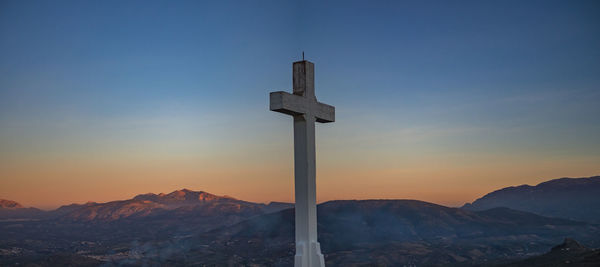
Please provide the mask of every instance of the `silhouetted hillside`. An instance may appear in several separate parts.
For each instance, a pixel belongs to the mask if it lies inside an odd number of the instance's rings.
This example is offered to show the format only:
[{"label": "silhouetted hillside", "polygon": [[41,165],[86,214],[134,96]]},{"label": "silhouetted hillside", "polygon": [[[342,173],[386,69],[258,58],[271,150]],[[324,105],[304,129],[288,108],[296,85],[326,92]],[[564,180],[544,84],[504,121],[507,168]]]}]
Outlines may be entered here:
[{"label": "silhouetted hillside", "polygon": [[470,210],[479,211],[499,207],[505,207],[517,210],[530,212],[546,216],[600,223],[600,189],[600,176],[585,178],[564,178],[547,181],[539,184],[535,186],[523,185],[515,187],[509,187],[492,192],[477,200],[471,204],[467,204],[462,208]]}]

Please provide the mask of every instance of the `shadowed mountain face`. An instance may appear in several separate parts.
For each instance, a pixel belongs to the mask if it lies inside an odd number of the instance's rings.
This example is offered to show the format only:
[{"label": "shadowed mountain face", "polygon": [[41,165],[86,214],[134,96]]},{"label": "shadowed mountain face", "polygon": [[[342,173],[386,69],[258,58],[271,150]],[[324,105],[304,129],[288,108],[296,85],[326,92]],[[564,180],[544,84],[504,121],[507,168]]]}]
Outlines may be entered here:
[{"label": "shadowed mountain face", "polygon": [[[370,264],[385,266],[397,266],[401,264],[432,265],[453,265],[481,263],[516,258],[542,253],[568,236],[572,236],[595,246],[600,244],[600,230],[597,226],[585,223],[553,218],[502,208],[479,212],[474,212],[411,200],[367,200],[363,201],[331,201],[318,206],[319,239],[328,264],[335,266]],[[253,218],[230,227],[215,230],[182,241],[190,251],[179,255],[173,255],[173,260],[192,264],[201,262],[211,264],[226,262],[236,265],[256,264],[288,266],[293,264],[294,243],[294,215],[292,209]]]},{"label": "shadowed mountain face", "polygon": [[504,188],[490,193],[470,204],[467,204],[462,208],[470,210],[477,211],[498,207],[505,207],[517,210],[525,211],[547,216],[565,218],[590,222],[600,223],[600,189],[600,176],[585,178],[564,178],[547,181],[534,186],[524,185],[513,187]]}]

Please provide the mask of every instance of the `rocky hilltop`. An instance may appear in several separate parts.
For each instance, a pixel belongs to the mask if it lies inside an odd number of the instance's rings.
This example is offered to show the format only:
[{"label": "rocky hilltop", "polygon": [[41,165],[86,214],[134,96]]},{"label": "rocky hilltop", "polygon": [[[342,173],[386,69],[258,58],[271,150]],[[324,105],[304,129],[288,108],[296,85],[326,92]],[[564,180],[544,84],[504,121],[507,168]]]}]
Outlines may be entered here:
[{"label": "rocky hilltop", "polygon": [[166,194],[163,193],[157,194],[150,193],[138,195],[131,199],[101,203],[90,202],[83,204],[74,204],[63,206],[51,212],[52,216],[63,220],[84,221],[114,221],[124,219],[140,219],[147,218],[160,219],[177,218],[183,216],[220,216],[224,214],[234,214],[244,217],[248,217],[291,207],[291,204],[281,205],[277,203],[267,205],[260,203],[256,203],[239,200],[228,196],[219,196],[201,191],[194,191],[186,189],[182,189]]}]

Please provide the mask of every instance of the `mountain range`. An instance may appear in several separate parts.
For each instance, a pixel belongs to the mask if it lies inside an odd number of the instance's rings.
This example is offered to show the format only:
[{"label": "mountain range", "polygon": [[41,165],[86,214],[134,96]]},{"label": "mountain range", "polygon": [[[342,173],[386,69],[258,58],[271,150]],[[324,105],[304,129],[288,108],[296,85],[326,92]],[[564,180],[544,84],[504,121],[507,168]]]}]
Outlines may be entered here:
[{"label": "mountain range", "polygon": [[[132,220],[163,216],[171,218],[188,217],[221,217],[225,215],[236,215],[242,218],[280,210],[293,207],[293,205],[288,203],[272,202],[268,204],[256,203],[239,200],[228,196],[218,196],[206,192],[184,189],[174,191],[168,194],[161,193],[157,194],[150,193],[138,195],[131,199],[115,201],[104,203],[88,202],[84,204],[73,204],[62,206],[55,210],[45,211],[33,208],[23,208],[18,202],[2,200],[7,203],[13,203],[10,212],[2,213],[0,208],[0,218],[18,218],[53,219],[64,221],[85,222],[108,222],[127,219]],[[19,215],[18,211],[22,211]]]},{"label": "mountain range", "polygon": [[[101,203],[72,204],[50,211],[22,207],[15,202],[4,201],[0,213],[0,265],[107,265],[171,265],[288,266],[292,264],[294,249],[294,212],[292,204],[275,202],[267,204],[249,202],[226,196],[217,196],[206,192],[183,189],[166,194],[141,194],[131,199]],[[516,188],[538,188],[539,190],[522,190],[502,189],[491,193],[462,208],[452,208],[416,200],[340,200],[323,203],[318,206],[319,238],[328,266],[361,266],[365,265],[388,266],[408,265],[445,266],[500,265],[521,266],[541,262],[570,260],[582,263],[597,263],[599,251],[591,248],[600,247],[600,227],[592,216],[573,218],[574,211],[544,208],[539,212],[525,211],[523,207],[542,207],[556,203],[541,196],[539,191],[545,192],[558,187],[568,188],[569,197],[562,197],[565,206],[574,203],[587,207],[596,204],[600,196],[587,194],[597,182],[598,177],[556,179],[533,187],[521,186]],[[559,253],[554,247],[564,241],[570,247],[576,242],[586,249],[575,253]],[[503,203],[515,203],[506,199],[520,199],[519,206],[505,207]],[[3,211],[28,210],[20,214]],[[553,210],[551,215],[541,213]],[[487,210],[483,204],[492,206]]]}]

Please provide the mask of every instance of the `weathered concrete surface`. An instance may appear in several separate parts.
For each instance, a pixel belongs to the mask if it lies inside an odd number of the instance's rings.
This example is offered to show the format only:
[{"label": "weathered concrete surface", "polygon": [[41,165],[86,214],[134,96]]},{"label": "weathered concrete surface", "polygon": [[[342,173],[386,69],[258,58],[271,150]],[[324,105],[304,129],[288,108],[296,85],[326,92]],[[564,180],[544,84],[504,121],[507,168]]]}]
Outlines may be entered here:
[{"label": "weathered concrete surface", "polygon": [[324,266],[324,260],[317,237],[316,188],[315,132],[315,122],[327,123],[335,121],[335,108],[317,101],[314,90],[314,64],[304,60],[293,63],[293,94],[281,91],[270,93],[270,110],[294,116],[294,160],[295,182],[295,232],[296,244],[295,267],[301,267]]}]

